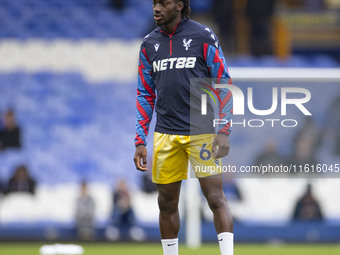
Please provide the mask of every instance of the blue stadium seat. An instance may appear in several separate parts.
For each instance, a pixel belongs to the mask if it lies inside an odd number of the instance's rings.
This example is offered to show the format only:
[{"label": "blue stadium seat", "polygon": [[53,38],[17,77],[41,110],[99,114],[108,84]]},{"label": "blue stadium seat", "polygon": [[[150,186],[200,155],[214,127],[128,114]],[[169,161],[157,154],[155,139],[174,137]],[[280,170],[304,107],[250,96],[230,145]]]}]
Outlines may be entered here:
[{"label": "blue stadium seat", "polygon": [[329,68],[338,67],[338,63],[332,58],[330,56],[322,55],[317,55],[312,58],[312,62],[315,68],[316,67],[325,67]]},{"label": "blue stadium seat", "polygon": [[212,9],[214,1],[208,0],[194,0],[196,1],[191,1],[191,7],[194,13],[195,12],[206,12]]},{"label": "blue stadium seat", "polygon": [[[0,154],[1,168],[6,168],[1,173],[2,178],[8,178],[15,164],[26,160],[39,183],[51,184],[62,182],[78,182],[85,176],[94,181],[98,180],[111,183],[116,175],[125,176],[126,150],[131,150],[131,143],[134,132],[134,120],[123,116],[135,115],[134,98],[126,95],[135,94],[135,83],[117,87],[114,82],[103,83],[102,85],[94,86],[85,81],[79,73],[67,73],[59,75],[48,72],[41,72],[33,74],[17,73],[7,75],[0,75],[1,91],[6,91],[0,95],[0,109],[6,109],[10,101],[4,103],[3,97],[16,100],[12,102],[17,114],[18,120],[23,130],[24,151]],[[123,139],[127,141],[117,150],[115,141]],[[118,110],[117,103],[128,106]],[[122,122],[123,126],[117,125]]]},{"label": "blue stadium seat", "polygon": [[[152,12],[151,3],[148,1],[132,0],[127,2],[127,5],[123,12],[112,9],[108,4],[107,0],[94,1],[90,0],[68,0],[70,1],[38,0],[26,1],[22,3],[15,1],[0,0],[0,22],[7,25],[0,32],[0,38],[17,38],[25,40],[29,37],[41,37],[49,40],[53,40],[59,37],[65,38],[69,38],[77,40],[83,38],[97,38],[101,39],[114,38],[135,38],[142,37],[145,32],[146,19],[151,19]],[[126,34],[122,31],[130,31]],[[96,32],[99,28],[100,32]]]}]

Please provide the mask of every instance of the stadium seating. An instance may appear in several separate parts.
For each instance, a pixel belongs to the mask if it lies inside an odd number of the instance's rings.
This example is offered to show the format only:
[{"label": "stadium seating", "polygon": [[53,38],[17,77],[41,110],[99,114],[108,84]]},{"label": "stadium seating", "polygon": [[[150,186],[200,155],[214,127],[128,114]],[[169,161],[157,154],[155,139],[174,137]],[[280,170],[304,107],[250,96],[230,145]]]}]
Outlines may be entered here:
[{"label": "stadium seating", "polygon": [[141,0],[143,1],[128,0],[122,13],[109,6],[109,0],[103,0],[94,1],[86,0],[70,0],[66,1],[50,0],[34,0],[16,1],[0,0],[1,23],[6,26],[0,30],[0,38],[16,38],[24,40],[34,37],[44,38],[49,40],[53,40],[59,38],[70,38],[76,40],[87,38],[107,39],[117,37],[126,39],[137,38],[144,36],[148,27],[151,26],[150,22],[150,18],[152,10],[150,1]]},{"label": "stadium seating", "polygon": [[[90,181],[90,191],[96,202],[96,220],[98,226],[106,226],[112,207],[112,191],[118,179],[126,178],[132,191],[132,201],[140,224],[156,226],[158,211],[155,194],[145,194],[140,191],[141,173],[137,172],[132,161],[134,150],[133,141],[135,134],[135,104],[138,49],[142,38],[153,26],[151,0],[127,0],[125,9],[121,12],[108,7],[108,0],[28,0],[24,1],[0,0],[0,112],[13,107],[23,132],[23,150],[7,150],[0,153],[0,181],[7,181],[18,164],[25,163],[38,183],[36,195],[12,194],[3,196],[0,200],[0,221],[2,225],[18,226],[22,223],[37,225],[42,224],[73,225],[74,221],[73,209],[80,182],[84,180]],[[237,180],[237,184],[244,195],[244,201],[231,203],[232,214],[243,223],[284,224],[289,221],[294,203],[306,184],[305,179],[270,179],[242,178]],[[244,164],[251,165],[259,151],[257,140],[267,141],[268,136],[280,138],[279,150],[286,155],[291,154],[292,135],[289,129],[282,133],[273,128],[260,133],[249,129],[235,129],[230,139],[233,145],[227,164]],[[340,67],[332,58],[323,56],[306,57],[294,56],[283,61],[271,56],[256,58],[247,55],[226,59],[230,67]],[[328,222],[339,222],[340,203],[334,203],[340,194],[338,179],[317,179],[312,181]],[[318,124],[324,122],[324,110],[336,95],[336,85],[321,94],[315,93],[320,97],[317,103],[311,106]],[[262,83],[242,83],[256,87],[254,91],[259,107],[268,107],[268,93]],[[209,10],[213,2],[209,0],[194,0],[191,5],[194,11]],[[325,162],[338,162],[338,158],[331,156],[326,143],[319,151]],[[211,212],[204,202],[203,211],[205,219],[211,220]],[[311,85],[312,90],[318,91],[318,87]],[[148,139],[151,143],[152,131]],[[181,217],[186,212],[181,209]],[[304,121],[300,115],[297,120]]]},{"label": "stadium seating", "polygon": [[[76,198],[65,194],[75,194],[77,185],[84,179],[96,183],[101,183],[105,194],[101,199],[106,206],[103,213],[98,216],[102,221],[107,216],[111,189],[119,178],[127,178],[133,190],[138,190],[140,174],[135,171],[131,158],[133,154],[134,118],[135,110],[134,106],[135,82],[125,84],[116,82],[96,83],[87,82],[79,73],[70,73],[56,74],[49,72],[45,72],[30,74],[17,72],[9,75],[0,74],[1,110],[12,106],[16,110],[18,120],[23,130],[23,150],[9,150],[0,154],[1,166],[0,176],[2,180],[8,180],[16,165],[26,163],[42,190],[38,190],[37,198],[32,199],[43,208],[46,206],[53,210],[52,201],[56,201],[55,208],[63,197],[67,197],[64,204],[69,203],[68,210],[65,214],[57,212],[44,214],[44,209],[35,215],[28,214],[22,217],[23,212],[18,211],[12,201],[19,201],[24,200],[23,196],[5,198],[1,214],[5,222],[15,219],[32,220],[43,219],[42,215],[48,215],[52,220],[61,221],[72,219],[72,202]],[[236,204],[233,209],[238,217],[247,220],[251,218],[256,221],[267,220],[285,221],[289,220],[293,204],[297,194],[303,190],[304,180],[294,180],[295,186],[283,179],[275,180],[257,180],[252,178],[239,180],[240,189],[246,194],[246,200],[241,204]],[[241,163],[251,165],[254,157],[259,149],[251,139],[259,139],[260,134],[249,129],[246,134],[240,130],[235,130],[233,137],[234,146],[228,163],[239,164],[240,158],[236,155],[250,155],[242,159]],[[337,211],[330,198],[323,200],[330,218],[336,218]],[[135,193],[135,207],[142,208],[145,201],[155,201],[155,197],[148,199],[142,194]],[[154,221],[157,207],[155,202],[153,213],[142,213],[140,208],[140,220],[144,222]],[[265,209],[256,205],[269,199],[272,203],[267,203]],[[266,102],[265,93],[258,91],[257,99],[263,97],[262,102]],[[290,145],[282,142],[281,146],[282,150],[289,150]],[[262,133],[264,141],[270,132]],[[276,129],[272,129],[271,135],[276,136]],[[54,185],[60,185],[65,188],[55,188]],[[67,185],[71,185],[73,191],[68,190]],[[31,208],[32,198],[27,206]],[[50,185],[54,191],[48,192]],[[333,188],[336,183],[327,186]],[[318,191],[324,190],[318,185]],[[52,202],[46,203],[48,197]],[[269,190],[276,190],[272,194]],[[252,211],[251,217],[248,212]]]}]

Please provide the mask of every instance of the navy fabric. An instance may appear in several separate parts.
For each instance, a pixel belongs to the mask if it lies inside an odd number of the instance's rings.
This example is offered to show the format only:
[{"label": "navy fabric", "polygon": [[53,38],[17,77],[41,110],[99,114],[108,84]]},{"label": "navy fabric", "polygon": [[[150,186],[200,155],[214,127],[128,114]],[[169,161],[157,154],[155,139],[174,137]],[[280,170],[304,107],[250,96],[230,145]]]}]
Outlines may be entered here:
[{"label": "navy fabric", "polygon": [[[167,34],[159,27],[146,36],[141,46],[139,77],[137,104],[137,136],[135,142],[136,145],[145,144],[145,138],[147,134],[149,121],[151,121],[153,106],[155,98],[155,91],[157,91],[157,99],[156,106],[157,120],[155,131],[168,134],[186,135],[190,135],[190,82],[192,78],[224,78],[226,84],[230,79],[226,64],[218,39],[211,29],[194,21],[184,18],[177,26],[172,34]],[[231,117],[231,105],[225,115]],[[225,93],[222,98],[226,98],[227,93]]]}]

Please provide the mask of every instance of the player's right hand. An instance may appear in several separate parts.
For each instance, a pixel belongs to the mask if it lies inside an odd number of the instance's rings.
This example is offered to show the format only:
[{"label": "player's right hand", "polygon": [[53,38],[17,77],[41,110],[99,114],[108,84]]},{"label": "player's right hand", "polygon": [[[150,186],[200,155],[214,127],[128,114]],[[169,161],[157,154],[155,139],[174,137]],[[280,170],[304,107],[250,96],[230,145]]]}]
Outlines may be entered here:
[{"label": "player's right hand", "polygon": [[133,158],[137,170],[144,171],[148,171],[147,166],[147,150],[145,146],[144,145],[140,145],[136,147],[135,155],[134,156],[134,160]]}]

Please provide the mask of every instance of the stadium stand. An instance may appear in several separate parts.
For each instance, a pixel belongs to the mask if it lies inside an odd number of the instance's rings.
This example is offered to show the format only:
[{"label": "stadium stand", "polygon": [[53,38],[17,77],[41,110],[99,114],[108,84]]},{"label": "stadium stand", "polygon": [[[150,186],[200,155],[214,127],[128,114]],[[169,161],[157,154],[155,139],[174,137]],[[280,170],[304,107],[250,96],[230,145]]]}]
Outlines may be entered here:
[{"label": "stadium stand", "polygon": [[[10,150],[0,153],[0,180],[7,180],[18,164],[26,163],[37,182],[37,191],[33,197],[26,194],[3,195],[0,202],[0,239],[15,238],[15,232],[21,225],[26,227],[21,238],[30,238],[29,231],[32,226],[48,231],[50,226],[57,228],[71,228],[74,223],[74,205],[80,181],[85,180],[90,181],[90,190],[96,202],[96,219],[98,228],[104,228],[109,221],[112,203],[112,185],[121,177],[127,179],[133,191],[132,203],[136,210],[139,223],[144,226],[152,226],[150,234],[157,237],[156,222],[158,212],[155,194],[140,193],[140,173],[136,172],[132,161],[135,118],[135,96],[136,92],[137,56],[141,39],[152,24],[150,17],[152,12],[150,0],[128,0],[123,12],[108,8],[108,0],[67,0],[30,0],[22,1],[0,0],[0,111],[10,108],[15,109],[18,121],[23,129],[23,148],[19,150]],[[247,224],[283,225],[289,222],[294,202],[306,183],[305,179],[268,179],[242,178],[236,181],[245,196],[243,201],[231,203],[232,212],[237,219]],[[241,163],[251,165],[259,150],[256,140],[260,139],[264,141],[269,132],[272,137],[280,137],[280,151],[288,154],[292,144],[291,133],[272,130],[259,134],[253,130],[234,130],[232,137],[233,146],[229,163],[237,165]],[[245,56],[228,59],[228,64],[233,67],[340,67],[332,58],[323,55],[311,57],[294,56],[283,61],[271,56],[256,58]],[[339,224],[340,203],[333,203],[340,195],[338,179],[314,179],[313,183],[329,224]],[[326,109],[336,95],[335,86],[319,96],[319,101],[311,106],[319,123],[323,122],[324,114],[320,109]],[[265,108],[269,95],[259,83],[251,83],[258,88],[256,96]],[[192,1],[192,10],[201,11],[211,8],[211,1]],[[319,151],[327,163],[339,159],[329,155],[327,145]],[[210,222],[211,217],[205,203],[202,215]],[[249,237],[240,235],[240,240],[256,240]],[[316,94],[320,87],[310,86]],[[34,238],[48,238],[37,233]],[[68,231],[63,238],[70,237]]]}]

